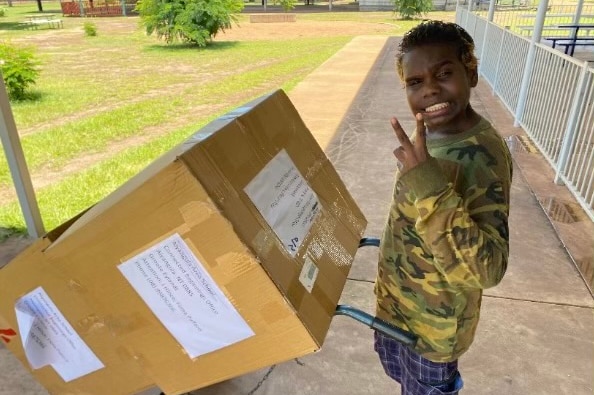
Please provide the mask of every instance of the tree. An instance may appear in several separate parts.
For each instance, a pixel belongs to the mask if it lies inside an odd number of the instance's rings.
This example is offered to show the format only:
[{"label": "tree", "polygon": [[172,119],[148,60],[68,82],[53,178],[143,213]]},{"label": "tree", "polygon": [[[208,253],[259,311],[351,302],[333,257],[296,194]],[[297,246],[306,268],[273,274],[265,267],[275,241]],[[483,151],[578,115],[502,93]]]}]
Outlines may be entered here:
[{"label": "tree", "polygon": [[416,16],[420,16],[427,13],[433,9],[433,0],[392,0],[395,7],[394,11],[399,13],[402,19],[411,19]]},{"label": "tree", "polygon": [[191,43],[202,47],[207,45],[219,32],[232,27],[232,22],[237,22],[237,13],[241,12],[244,6],[243,0],[141,0],[137,3],[136,10],[140,13],[141,21],[149,35],[155,33],[159,38],[163,38],[169,44],[178,40]]}]

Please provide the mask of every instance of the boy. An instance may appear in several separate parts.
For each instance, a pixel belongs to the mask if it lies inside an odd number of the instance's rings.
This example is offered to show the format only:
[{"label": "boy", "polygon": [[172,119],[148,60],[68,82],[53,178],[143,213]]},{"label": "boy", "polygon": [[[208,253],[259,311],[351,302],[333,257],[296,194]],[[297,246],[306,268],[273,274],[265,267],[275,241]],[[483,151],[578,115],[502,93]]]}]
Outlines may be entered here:
[{"label": "boy", "polygon": [[410,30],[402,39],[397,58],[397,70],[404,85],[409,106],[416,118],[417,124],[414,140],[410,141],[395,117],[390,120],[400,144],[393,152],[399,163],[390,214],[382,237],[375,290],[378,317],[418,336],[417,344],[410,349],[380,333],[375,332],[375,349],[387,374],[400,383],[403,395],[456,394],[463,387],[456,360],[470,347],[479,318],[482,290],[500,283],[507,266],[508,252],[508,218],[512,163],[509,151],[504,141],[489,123],[473,110],[469,102],[471,90],[478,82],[477,66],[473,40],[467,32],[456,24],[437,21],[427,21]]}]

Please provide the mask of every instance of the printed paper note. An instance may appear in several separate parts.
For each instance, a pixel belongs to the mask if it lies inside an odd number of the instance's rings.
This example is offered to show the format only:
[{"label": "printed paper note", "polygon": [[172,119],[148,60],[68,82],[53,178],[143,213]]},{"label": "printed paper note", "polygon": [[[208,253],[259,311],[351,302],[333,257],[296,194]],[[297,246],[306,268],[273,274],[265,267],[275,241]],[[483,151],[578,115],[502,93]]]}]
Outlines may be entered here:
[{"label": "printed paper note", "polygon": [[179,235],[175,234],[118,266],[121,272],[156,316],[192,358],[226,347],[254,335],[252,330],[213,280],[202,264]]},{"label": "printed paper note", "polygon": [[19,299],[15,306],[16,316],[24,350],[32,369],[38,369],[47,365],[51,365],[66,383],[104,367],[102,363],[75,331],[56,306],[41,286]]},{"label": "printed paper note", "polygon": [[320,208],[320,204],[316,195],[302,176],[285,150],[283,150],[270,161],[244,189],[261,214],[275,233],[291,256],[295,256],[299,248],[310,229]]}]

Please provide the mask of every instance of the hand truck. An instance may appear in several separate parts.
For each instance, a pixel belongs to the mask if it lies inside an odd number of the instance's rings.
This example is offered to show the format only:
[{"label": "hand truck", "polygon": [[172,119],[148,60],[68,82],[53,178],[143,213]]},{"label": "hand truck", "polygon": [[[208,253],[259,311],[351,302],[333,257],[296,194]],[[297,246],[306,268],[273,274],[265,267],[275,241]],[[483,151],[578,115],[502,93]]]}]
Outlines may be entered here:
[{"label": "hand truck", "polygon": [[[391,337],[400,342],[408,346],[415,346],[417,339],[415,335],[407,331],[401,329],[387,322],[358,309],[347,305],[338,305],[334,314],[335,315],[344,315],[350,317],[387,336]],[[362,238],[359,244],[359,248],[367,246],[373,246],[378,247],[380,243],[380,240],[376,238]]]},{"label": "hand truck", "polygon": [[[417,338],[414,334],[396,327],[385,321],[356,308],[346,305],[338,305],[334,314],[335,316],[342,315],[350,317],[374,330],[378,331],[387,336],[391,337],[400,342],[408,346],[413,346],[416,344]],[[359,244],[359,248],[367,246],[373,246],[378,247],[380,243],[380,240],[376,238],[362,238]],[[165,395],[162,391],[159,395]]]}]

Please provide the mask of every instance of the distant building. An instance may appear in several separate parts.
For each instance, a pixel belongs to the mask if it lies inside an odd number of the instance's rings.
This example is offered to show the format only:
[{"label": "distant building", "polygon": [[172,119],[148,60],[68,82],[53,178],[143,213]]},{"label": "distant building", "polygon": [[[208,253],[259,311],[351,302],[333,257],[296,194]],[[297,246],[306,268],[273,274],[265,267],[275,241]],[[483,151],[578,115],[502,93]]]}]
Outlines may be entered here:
[{"label": "distant building", "polygon": [[[358,0],[359,6],[359,11],[390,11],[394,9],[393,0]],[[456,0],[433,0],[434,10],[455,10],[456,6]]]}]

